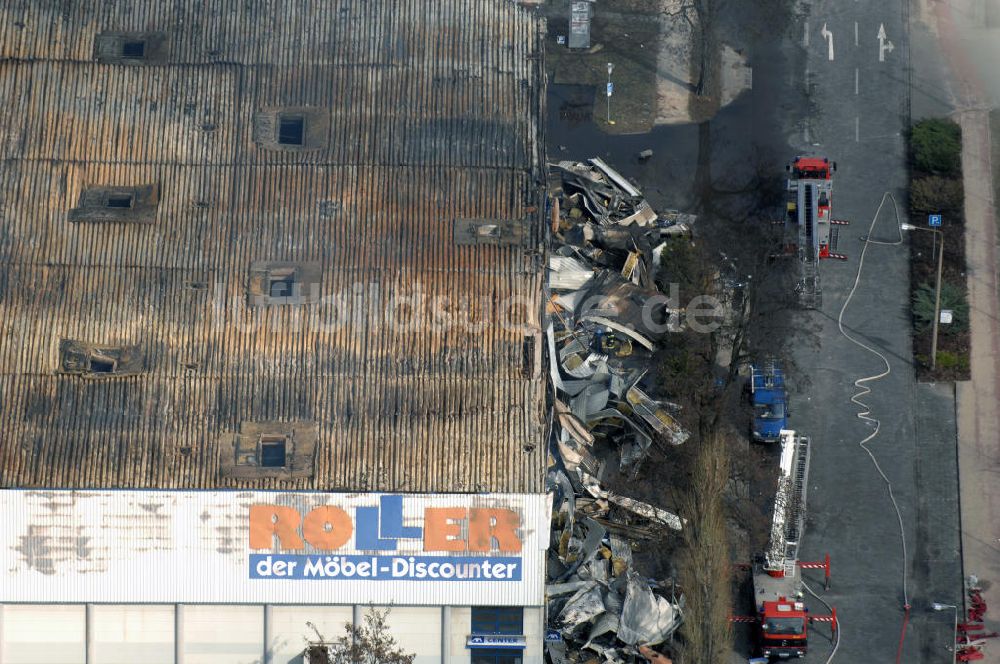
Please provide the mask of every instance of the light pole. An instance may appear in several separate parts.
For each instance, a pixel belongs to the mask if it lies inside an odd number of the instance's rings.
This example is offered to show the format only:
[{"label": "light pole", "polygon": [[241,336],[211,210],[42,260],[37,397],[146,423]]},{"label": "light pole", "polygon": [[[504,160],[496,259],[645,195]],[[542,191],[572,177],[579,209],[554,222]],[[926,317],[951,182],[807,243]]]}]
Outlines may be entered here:
[{"label": "light pole", "polygon": [[951,648],[953,655],[953,664],[957,661],[957,630],[958,620],[957,605],[951,605],[934,602],[930,607],[935,611],[941,611],[951,609],[954,611],[954,627]]},{"label": "light pole", "polygon": [[940,230],[912,225],[913,224],[902,223],[899,228],[906,231],[919,230],[936,234],[935,239],[940,236],[940,243],[934,243],[940,245],[938,252],[935,295],[935,306],[933,323],[931,359],[932,363],[931,367],[932,371],[936,368],[936,359],[938,340],[938,333],[940,314],[941,283],[943,262],[944,244],[943,234]]}]

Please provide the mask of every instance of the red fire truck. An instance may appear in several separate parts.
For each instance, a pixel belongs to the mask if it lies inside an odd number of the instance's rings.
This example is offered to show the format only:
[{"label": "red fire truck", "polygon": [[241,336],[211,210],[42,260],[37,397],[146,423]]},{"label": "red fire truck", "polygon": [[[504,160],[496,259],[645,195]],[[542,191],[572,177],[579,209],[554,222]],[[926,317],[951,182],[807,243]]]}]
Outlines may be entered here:
[{"label": "red fire truck", "polygon": [[834,220],[832,216],[832,174],[836,169],[836,164],[825,157],[808,157],[798,156],[787,168],[789,175],[786,188],[789,194],[787,205],[788,220],[794,226],[793,237],[789,243],[797,248],[801,271],[798,289],[803,304],[812,307],[821,306],[821,289],[819,283],[818,260],[831,258],[846,259],[846,256],[836,252],[839,234],[837,227],[849,223],[842,220]]},{"label": "red fire truck", "polygon": [[795,431],[783,430],[780,435],[781,441],[780,471],[776,491],[769,548],[752,564],[755,616],[733,616],[733,622],[754,624],[756,628],[758,654],[767,659],[783,659],[804,656],[808,650],[808,633],[810,624],[818,622],[829,622],[835,632],[837,625],[835,608],[830,615],[811,614],[804,601],[801,569],[824,569],[827,589],[829,585],[830,564],[828,555],[823,562],[802,562],[798,560],[798,551],[805,520],[805,504],[810,450],[808,437],[798,435]]}]

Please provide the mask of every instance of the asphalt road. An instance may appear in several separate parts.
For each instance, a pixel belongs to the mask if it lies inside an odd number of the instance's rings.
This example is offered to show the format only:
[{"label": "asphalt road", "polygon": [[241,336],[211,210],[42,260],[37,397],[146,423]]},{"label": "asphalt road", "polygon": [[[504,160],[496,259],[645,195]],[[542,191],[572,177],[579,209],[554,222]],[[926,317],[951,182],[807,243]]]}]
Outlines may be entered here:
[{"label": "asphalt road", "polygon": [[[814,451],[810,473],[809,514],[802,555],[805,560],[832,555],[833,588],[823,597],[836,607],[843,626],[835,663],[895,662],[907,604],[911,606],[900,662],[951,662],[952,612],[932,612],[930,603],[961,604],[962,580],[960,566],[954,392],[949,385],[916,385],[912,363],[908,298],[908,251],[905,245],[869,245],[859,286],[843,318],[846,331],[886,356],[891,370],[864,399],[881,423],[881,431],[869,446],[889,481],[899,509],[903,532],[884,480],[859,442],[873,430],[857,416],[859,408],[849,400],[857,391],[853,381],[884,371],[882,359],[848,341],[838,330],[837,318],[855,279],[867,232],[883,194],[890,192],[901,204],[901,221],[905,221],[905,148],[903,130],[908,124],[910,95],[906,0],[867,3],[856,0],[820,0],[809,3],[796,50],[802,65],[787,84],[808,86],[813,110],[805,123],[790,129],[790,142],[802,154],[820,154],[838,162],[833,199],[834,218],[849,219],[852,225],[841,230],[838,251],[848,255],[848,261],[825,261],[820,268],[824,295],[822,310],[800,315],[804,332],[792,338],[794,427],[812,437]],[[899,238],[891,205],[884,206],[872,238],[891,242]],[[816,626],[807,662],[825,662],[830,651],[824,626]],[[806,572],[816,590],[821,590],[821,573]],[[884,24],[885,38],[880,49],[879,30]],[[813,599],[812,611],[826,611]]]}]

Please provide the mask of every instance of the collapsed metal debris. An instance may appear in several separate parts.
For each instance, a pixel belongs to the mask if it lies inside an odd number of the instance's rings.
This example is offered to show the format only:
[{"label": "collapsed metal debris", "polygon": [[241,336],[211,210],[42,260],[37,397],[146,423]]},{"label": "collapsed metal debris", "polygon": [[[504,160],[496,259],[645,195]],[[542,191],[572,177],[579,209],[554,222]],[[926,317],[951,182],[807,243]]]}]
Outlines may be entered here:
[{"label": "collapsed metal debris", "polygon": [[583,661],[626,662],[636,655],[638,646],[659,644],[670,638],[681,622],[683,599],[656,592],[634,567],[632,542],[662,538],[682,529],[685,521],[671,511],[610,491],[602,485],[614,467],[626,478],[635,478],[653,445],[682,445],[690,435],[675,418],[679,407],[657,397],[647,373],[654,353],[676,328],[680,307],[659,291],[653,279],[670,237],[689,237],[696,217],[675,211],[658,215],[635,186],[598,157],[585,163],[564,161],[552,166],[552,231],[547,284],[549,322],[546,337],[553,397],[552,463],[547,484],[554,497],[547,593],[551,640],[547,638],[547,657],[555,664]]},{"label": "collapsed metal debris", "polygon": [[[623,662],[635,654],[638,645],[654,646],[668,640],[681,623],[684,599],[653,592],[653,586],[634,569],[631,539],[662,537],[662,531],[645,533],[634,529],[623,535],[615,525],[586,515],[586,501],[575,500],[571,482],[560,470],[549,475],[559,497],[553,520],[553,546],[548,563],[549,583],[546,588],[550,629],[560,637],[547,640],[546,651],[552,663],[583,661],[577,657],[584,652],[595,653],[605,662]],[[668,515],[677,522],[672,527],[680,527],[680,519],[674,515]],[[651,508],[647,505],[625,499],[629,502]]]}]

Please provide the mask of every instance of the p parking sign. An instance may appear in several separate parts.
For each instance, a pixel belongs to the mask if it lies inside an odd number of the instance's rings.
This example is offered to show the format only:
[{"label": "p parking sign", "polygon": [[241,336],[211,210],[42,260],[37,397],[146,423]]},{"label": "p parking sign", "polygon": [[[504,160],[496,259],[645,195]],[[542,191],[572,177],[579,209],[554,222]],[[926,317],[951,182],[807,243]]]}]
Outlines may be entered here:
[{"label": "p parking sign", "polygon": [[938,214],[933,214],[928,216],[928,222],[930,227],[942,227],[942,215]]}]

